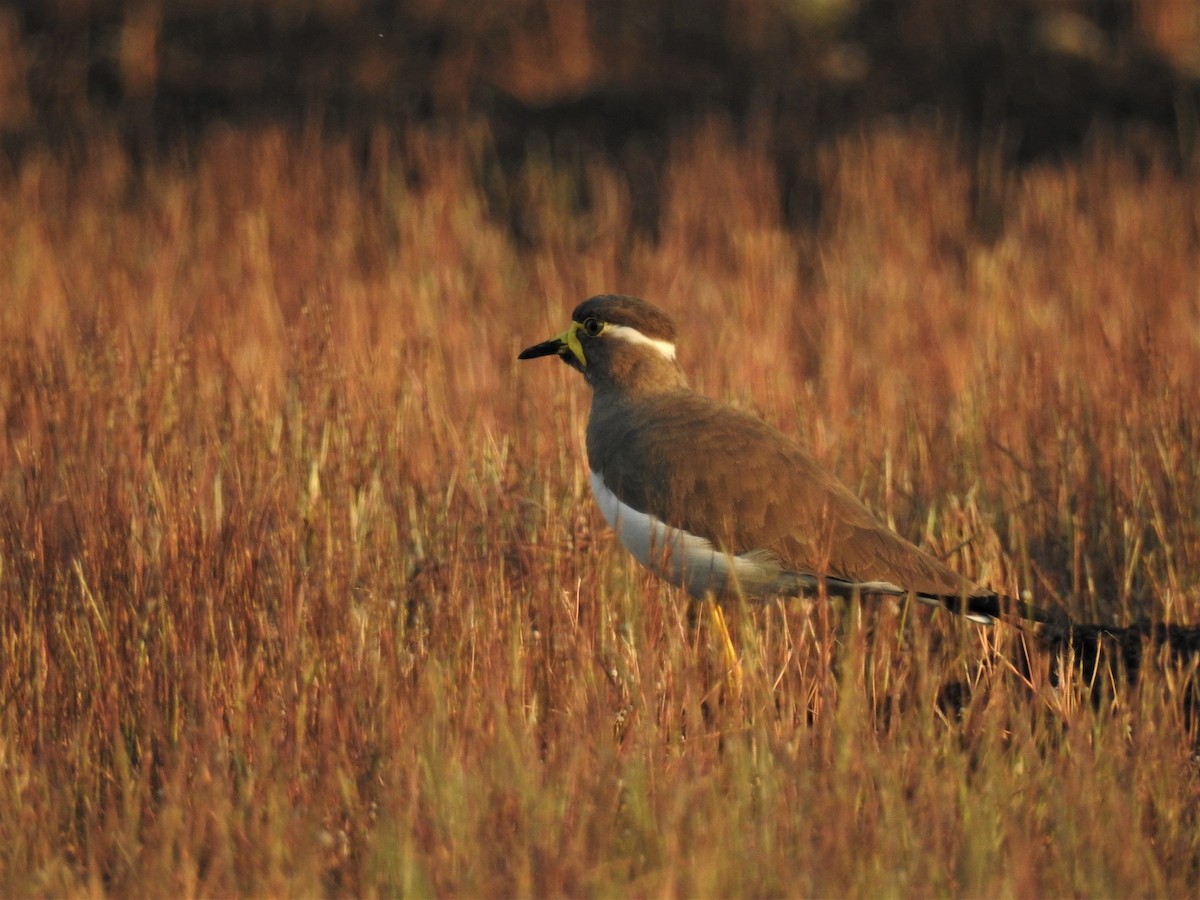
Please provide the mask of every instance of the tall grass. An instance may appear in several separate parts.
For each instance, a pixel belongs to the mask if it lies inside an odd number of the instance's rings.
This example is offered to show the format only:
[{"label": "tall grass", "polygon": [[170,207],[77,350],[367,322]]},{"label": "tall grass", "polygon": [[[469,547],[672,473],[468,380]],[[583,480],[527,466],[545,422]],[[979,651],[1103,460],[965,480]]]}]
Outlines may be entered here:
[{"label": "tall grass", "polygon": [[1053,688],[1047,659],[1014,669],[1017,634],[890,604],[793,603],[731,611],[747,685],[729,695],[713,641],[680,594],[648,578],[613,545],[587,495],[582,458],[587,389],[562,365],[515,363],[517,349],[560,330],[574,302],[602,290],[637,293],[672,310],[682,326],[681,362],[703,390],[759,412],[803,441],[897,529],[999,590],[1030,589],[1082,618],[1199,620],[1200,187],[1164,163],[1099,141],[1077,163],[986,175],[1002,184],[1006,229],[990,244],[972,230],[972,159],[938,129],[896,124],[828,142],[819,152],[826,212],[818,232],[798,235],[780,227],[769,153],[714,122],[676,140],[665,173],[661,240],[630,237],[628,189],[601,159],[583,166],[589,204],[578,204],[577,171],[532,161],[519,188],[537,242],[520,250],[484,200],[486,134],[374,134],[364,157],[337,137],[230,129],[138,168],[114,140],[26,158],[0,195],[0,641],[0,893],[11,894],[971,894],[1186,894],[1200,876],[1197,780],[1179,670],[1156,671],[1097,707],[1071,678]]}]

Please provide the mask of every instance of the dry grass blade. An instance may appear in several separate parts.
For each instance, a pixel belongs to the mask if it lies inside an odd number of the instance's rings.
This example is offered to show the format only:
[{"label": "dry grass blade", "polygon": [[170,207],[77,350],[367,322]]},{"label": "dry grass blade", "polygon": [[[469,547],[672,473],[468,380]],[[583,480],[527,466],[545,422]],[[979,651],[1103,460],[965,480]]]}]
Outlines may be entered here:
[{"label": "dry grass blade", "polygon": [[[945,134],[897,125],[822,145],[823,226],[807,236],[781,228],[770,153],[718,124],[678,136],[670,151],[659,242],[628,237],[630,199],[619,175],[598,162],[567,174],[533,158],[523,174],[539,240],[519,249],[487,210],[482,138],[431,132],[372,142],[365,161],[338,137],[218,129],[190,151],[135,166],[119,143],[99,135],[72,158],[32,149],[0,200],[0,894],[231,895],[1188,895],[1200,876],[1200,801],[1184,699],[1194,696],[1194,671],[1159,660],[1096,705],[1080,667],[1014,666],[1016,632],[1001,626],[992,637],[931,611],[829,600],[726,611],[744,675],[739,696],[720,689],[725,667],[679,595],[643,578],[616,550],[587,497],[581,446],[586,397],[570,373],[518,371],[515,350],[553,329],[577,299],[607,289],[642,294],[676,313],[683,364],[705,392],[749,406],[802,440],[902,533],[1000,590],[1029,587],[1088,621],[1199,623],[1200,520],[1197,184],[1164,164],[1099,145],[1076,163],[1005,174],[1006,230],[989,245],[970,227],[970,172]],[[585,178],[592,205],[580,207],[571,178]]]}]

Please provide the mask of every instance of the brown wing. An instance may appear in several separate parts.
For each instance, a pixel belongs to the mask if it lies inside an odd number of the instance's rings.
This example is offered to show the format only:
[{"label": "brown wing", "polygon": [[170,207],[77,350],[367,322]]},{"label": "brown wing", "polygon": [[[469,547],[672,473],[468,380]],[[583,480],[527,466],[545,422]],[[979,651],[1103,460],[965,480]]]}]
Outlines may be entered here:
[{"label": "brown wing", "polygon": [[[765,550],[778,557],[785,567],[797,573],[830,576],[857,582],[884,581],[921,595],[952,596],[987,594],[909,542],[882,526],[850,490],[819,466],[799,445],[765,422],[687,390],[641,401],[606,399],[593,407],[588,430],[589,464],[624,503],[703,538],[734,554]],[[674,494],[660,487],[672,480]]]}]

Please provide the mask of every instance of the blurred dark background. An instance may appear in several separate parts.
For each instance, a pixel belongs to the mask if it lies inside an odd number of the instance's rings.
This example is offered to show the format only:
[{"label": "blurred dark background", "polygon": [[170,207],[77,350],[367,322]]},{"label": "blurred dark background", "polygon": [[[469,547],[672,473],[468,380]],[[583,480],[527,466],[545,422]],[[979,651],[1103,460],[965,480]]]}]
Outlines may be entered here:
[{"label": "blurred dark background", "polygon": [[[819,216],[820,200],[803,163],[819,141],[882,116],[924,116],[946,127],[976,151],[1007,167],[1072,154],[1098,131],[1132,145],[1151,144],[1186,165],[1194,153],[1200,68],[1200,3],[1185,0],[400,0],[48,0],[0,6],[0,139],[10,168],[30,144],[84,142],[94,128],[118,129],[136,155],[190,141],[216,123],[251,124],[265,121],[369,135],[371,129],[484,122],[500,172],[509,171],[533,151],[568,160],[599,153],[627,172],[638,197],[650,197],[668,137],[715,113],[728,118],[740,134],[764,135],[781,161],[781,210],[795,226]],[[640,225],[654,230],[652,198],[638,216]]]}]

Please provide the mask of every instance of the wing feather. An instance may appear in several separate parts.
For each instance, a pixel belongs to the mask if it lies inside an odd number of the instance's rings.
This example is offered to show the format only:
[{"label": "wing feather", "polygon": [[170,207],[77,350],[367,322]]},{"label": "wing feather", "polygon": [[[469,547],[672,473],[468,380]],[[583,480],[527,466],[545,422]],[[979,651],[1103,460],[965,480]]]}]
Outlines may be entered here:
[{"label": "wing feather", "polygon": [[843,484],[822,468],[802,447],[762,420],[690,391],[683,390],[636,402],[608,396],[594,402],[588,430],[589,463],[622,502],[709,541],[731,554],[765,553],[777,558],[791,571],[857,582],[888,582],[929,597],[990,595],[878,522],[861,501]]}]

